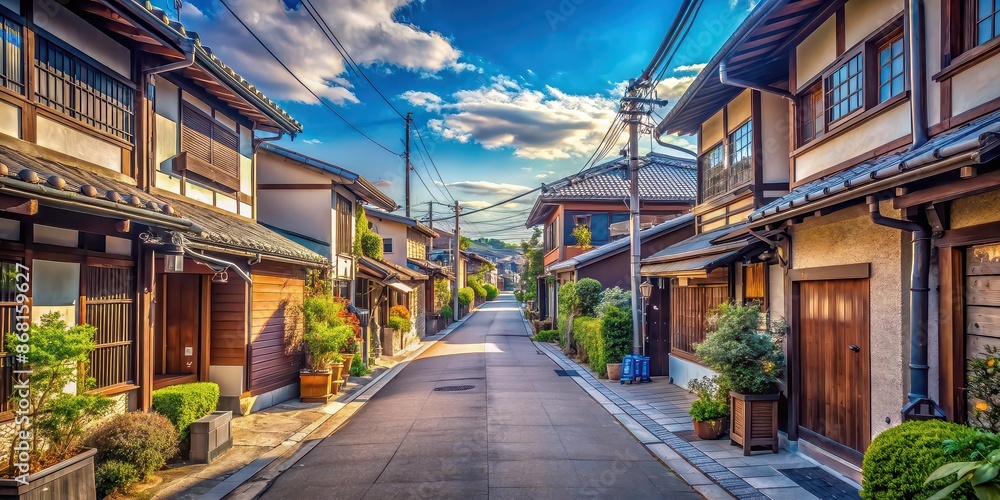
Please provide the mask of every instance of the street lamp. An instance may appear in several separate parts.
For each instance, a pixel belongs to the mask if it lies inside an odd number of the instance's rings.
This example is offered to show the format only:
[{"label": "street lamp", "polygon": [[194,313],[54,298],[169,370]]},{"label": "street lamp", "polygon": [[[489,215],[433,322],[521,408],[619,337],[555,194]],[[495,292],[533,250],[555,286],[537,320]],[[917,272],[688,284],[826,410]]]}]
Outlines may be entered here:
[{"label": "street lamp", "polygon": [[164,272],[178,273],[183,272],[184,266],[184,251],[180,245],[172,244],[164,245]]},{"label": "street lamp", "polygon": [[648,300],[650,297],[652,292],[653,286],[648,279],[638,285],[642,300],[642,330],[643,334],[642,339],[642,355],[646,356],[645,348],[647,333],[646,335],[647,319],[646,312]]}]

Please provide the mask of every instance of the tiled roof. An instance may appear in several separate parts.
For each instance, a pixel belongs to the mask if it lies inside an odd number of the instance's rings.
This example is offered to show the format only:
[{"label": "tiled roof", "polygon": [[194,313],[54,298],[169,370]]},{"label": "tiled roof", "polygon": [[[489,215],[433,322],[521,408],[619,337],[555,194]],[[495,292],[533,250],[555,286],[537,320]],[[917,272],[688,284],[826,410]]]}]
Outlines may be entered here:
[{"label": "tiled roof", "polygon": [[[26,196],[40,199],[45,204],[75,203],[93,207],[93,211],[120,213],[122,217],[150,222],[157,226],[157,221],[179,228],[189,228],[192,222],[179,217],[173,204],[156,199],[136,187],[133,179],[109,170],[102,173],[99,168],[76,164],[63,163],[26,151],[0,144],[0,192],[21,192]],[[25,143],[24,148],[33,148],[36,146]]]},{"label": "tiled roof", "polygon": [[133,10],[138,10],[162,24],[164,28],[176,36],[188,39],[194,44],[196,53],[199,61],[209,66],[219,74],[225,76],[224,80],[227,84],[237,87],[257,101],[259,105],[292,128],[294,133],[302,130],[302,125],[252,84],[215,56],[210,47],[203,45],[199,35],[193,31],[187,31],[181,22],[170,19],[164,11],[154,6],[149,1],[125,0],[118,0]]},{"label": "tiled roof", "polygon": [[426,280],[427,276],[416,271],[385,261],[362,256],[358,258],[359,266],[377,272],[383,279],[391,277],[395,275],[404,281],[413,281]]},{"label": "tiled roof", "polygon": [[[546,271],[550,272],[573,268],[610,255],[629,249],[631,240],[627,238],[622,238],[590,250],[574,257],[550,266]],[[654,238],[665,233],[681,228],[692,223],[694,219],[693,214],[686,214],[640,231],[640,241],[650,238]]]},{"label": "tiled roof", "polygon": [[[696,164],[694,160],[681,159],[656,153],[651,153],[640,159],[639,182],[639,195],[641,201],[694,201],[696,196]],[[586,171],[581,175],[570,176],[543,187],[539,199],[543,201],[579,199],[625,199],[629,198],[630,178],[627,159],[621,158],[604,163]]]},{"label": "tiled roof", "polygon": [[188,236],[189,240],[215,246],[229,247],[234,249],[293,259],[307,263],[323,265],[329,263],[325,257],[249,219],[178,199],[172,198],[170,202],[180,216],[190,220],[199,226],[203,231],[199,236]]},{"label": "tiled roof", "polygon": [[835,197],[852,199],[876,192],[871,185],[876,182],[901,175],[949,158],[971,153],[977,155],[967,163],[979,163],[977,149],[1000,146],[1000,111],[997,111],[948,132],[936,136],[912,152],[900,152],[883,155],[831,175],[801,185],[788,194],[755,211],[748,218],[754,225],[765,218],[769,219],[808,205],[816,206]]},{"label": "tiled roof", "polygon": [[713,244],[715,240],[723,239],[728,234],[741,230],[746,224],[738,224],[698,234],[675,244],[642,260],[643,264],[682,259],[695,254],[715,254],[733,250],[746,246],[747,239],[742,239],[732,242],[717,244]]},{"label": "tiled roof", "polygon": [[366,216],[373,217],[400,223],[413,228],[422,233],[433,238],[440,236],[436,231],[431,229],[427,226],[414,219],[406,217],[402,215],[394,214],[372,209],[366,209]]}]

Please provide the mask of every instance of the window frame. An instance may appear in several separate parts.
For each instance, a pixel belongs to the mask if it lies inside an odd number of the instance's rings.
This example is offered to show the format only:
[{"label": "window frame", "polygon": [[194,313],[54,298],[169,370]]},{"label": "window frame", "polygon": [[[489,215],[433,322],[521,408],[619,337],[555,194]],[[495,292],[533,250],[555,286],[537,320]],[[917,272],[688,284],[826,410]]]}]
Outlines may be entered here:
[{"label": "window frame", "polygon": [[[904,93],[908,90],[908,64],[905,44],[902,27],[895,29],[888,34],[873,42],[873,54],[872,63],[874,71],[873,80],[875,84],[871,90],[874,94],[874,101],[875,105],[888,101],[897,95]],[[900,43],[902,47],[898,58],[902,60],[902,69],[898,77],[902,81],[900,92],[892,93],[882,100],[881,92],[882,86],[890,85],[890,93],[892,83],[897,77],[892,71],[892,64],[897,58],[892,56],[891,49],[896,42]],[[881,53],[887,49],[891,51],[889,63],[890,70],[889,81],[884,84],[881,79],[881,71],[883,67],[881,60]]]},{"label": "window frame", "polygon": [[[753,182],[754,143],[753,118],[752,116],[733,129],[733,131],[727,134],[726,160],[727,184],[726,194],[736,189],[740,188]],[[741,164],[745,161],[746,165],[739,168],[746,171],[748,179],[740,181],[734,182],[736,163],[734,160],[735,155],[742,150],[746,150],[746,155],[740,160]],[[736,143],[741,133],[746,140],[745,148],[741,146],[737,151]]]},{"label": "window frame", "polygon": [[[182,94],[180,99],[179,110],[180,119],[178,124],[179,142],[178,140],[179,151],[186,156],[186,161],[194,161],[205,165],[202,170],[190,170],[196,176],[193,180],[184,174],[184,179],[205,185],[215,190],[230,193],[238,193],[240,188],[240,180],[241,161],[239,124],[235,131],[188,100],[184,99]],[[190,115],[207,121],[210,129],[208,149],[209,160],[192,154],[185,140],[185,118]],[[223,144],[221,148],[230,149],[235,155],[234,171],[230,172],[227,167],[216,162],[215,156],[218,148],[217,131],[221,134],[230,134],[235,141],[235,148],[229,148]],[[185,165],[183,170],[189,170],[189,165]],[[186,127],[193,130],[193,127]]]},{"label": "window frame", "polygon": [[354,228],[355,224],[354,213],[354,205],[349,198],[337,193],[335,200],[336,221],[337,221],[335,242],[336,246],[334,251],[336,255],[349,257],[353,254]]},{"label": "window frame", "polygon": [[[6,91],[22,97],[26,95],[27,89],[27,72],[30,69],[26,63],[28,56],[25,51],[24,20],[21,16],[16,15],[5,8],[0,7],[0,40],[3,40],[0,45],[3,49],[0,54],[0,87]],[[9,24],[17,28],[19,47],[18,53],[19,59],[17,62],[16,67],[20,73],[20,81],[13,84],[20,87],[19,91],[10,87],[11,76],[7,75],[6,70],[11,69],[7,57],[11,55],[6,48],[6,38],[4,35]]]},{"label": "window frame", "polygon": [[[707,149],[698,159],[698,167],[702,174],[700,177],[699,195],[703,204],[704,202],[726,194],[725,190],[718,192],[714,192],[710,196],[707,192],[707,188],[710,169],[719,169],[723,171],[721,178],[725,178],[728,174],[727,168],[728,158],[726,142],[729,136],[728,131],[724,138]],[[708,165],[708,162],[717,152],[719,161]]]},{"label": "window frame", "polygon": [[383,253],[389,253],[389,254],[393,253],[393,237],[382,237],[383,247]]},{"label": "window frame", "polygon": [[[832,129],[865,111],[868,107],[866,93],[870,85],[867,79],[871,76],[867,66],[867,58],[863,47],[858,47],[838,59],[832,68],[823,73],[822,80],[823,90],[824,118],[827,130]],[[858,59],[859,72],[853,74],[848,71],[846,79],[835,87],[830,86],[831,79],[844,68],[848,68],[855,59]],[[836,118],[832,118],[831,111],[840,104],[845,102],[849,103],[853,95],[858,95],[859,104],[857,108],[851,109]],[[848,94],[842,99],[832,106],[830,102],[830,95],[837,88],[848,87]],[[850,80],[860,75],[861,88],[854,92],[849,92]]]},{"label": "window frame", "polygon": [[972,50],[978,47],[985,46],[1000,38],[1000,7],[1000,3],[993,1],[994,7],[992,13],[983,20],[989,21],[992,25],[993,36],[985,41],[980,42],[978,38],[980,21],[978,13],[979,9],[979,4],[984,0],[968,0],[964,5],[966,12],[967,29],[963,32],[964,42],[964,51]]},{"label": "window frame", "polygon": [[[797,98],[798,142],[800,146],[807,144],[815,140],[822,138],[826,131],[826,126],[823,83],[818,80],[806,88]],[[814,133],[807,136],[805,129],[806,122],[814,128]],[[817,127],[817,119],[819,123]]]}]

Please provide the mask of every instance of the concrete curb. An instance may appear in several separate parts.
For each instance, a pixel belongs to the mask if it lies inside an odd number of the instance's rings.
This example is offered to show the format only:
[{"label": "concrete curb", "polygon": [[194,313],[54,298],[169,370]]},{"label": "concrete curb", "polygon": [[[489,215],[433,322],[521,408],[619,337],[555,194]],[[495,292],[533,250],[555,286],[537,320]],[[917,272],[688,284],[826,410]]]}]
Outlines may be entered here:
[{"label": "concrete curb", "polygon": [[[289,438],[286,442],[274,448],[233,474],[199,498],[206,500],[220,500],[227,497],[233,499],[253,499],[265,492],[273,480],[293,466],[340,426],[342,422],[322,436],[308,437],[325,423],[342,412],[348,417],[356,412],[382,388],[413,360],[462,325],[474,313],[470,313],[461,319],[453,323],[412,352],[402,361],[373,379],[343,401],[332,401],[320,409],[326,415],[314,421]],[[271,470],[263,476],[253,480],[259,473],[271,465]],[[284,455],[289,458],[280,460]]]}]

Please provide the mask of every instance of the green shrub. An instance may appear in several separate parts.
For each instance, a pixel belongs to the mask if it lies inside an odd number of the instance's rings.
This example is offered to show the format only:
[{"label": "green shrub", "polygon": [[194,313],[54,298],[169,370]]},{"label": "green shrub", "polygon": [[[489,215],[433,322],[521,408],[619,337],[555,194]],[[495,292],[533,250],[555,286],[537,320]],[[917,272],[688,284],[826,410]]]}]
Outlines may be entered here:
[{"label": "green shrub", "polygon": [[719,383],[740,394],[768,394],[777,392],[777,384],[782,374],[784,365],[783,338],[786,327],[782,321],[775,321],[770,332],[757,330],[761,324],[760,305],[744,305],[733,303],[723,303],[709,315],[709,330],[705,341],[695,345],[696,354],[704,361],[707,366],[719,374]]},{"label": "green shrub", "polygon": [[459,304],[466,306],[472,303],[475,297],[475,292],[472,288],[468,287],[464,287],[458,290],[458,294]]},{"label": "green shrub", "polygon": [[353,326],[356,322],[356,316],[347,312],[347,303],[330,295],[318,295],[307,299],[303,302],[301,308],[304,321],[304,327],[301,335],[305,345],[310,370],[319,371],[328,369],[331,363],[338,362],[342,359],[341,355],[351,338],[355,336]]},{"label": "green shrub", "polygon": [[366,213],[362,205],[359,202],[356,206],[355,221],[355,235],[353,243],[353,253],[356,257],[360,257],[364,255],[362,244],[363,235],[371,231],[369,222],[367,218]]},{"label": "green shrub", "polygon": [[446,304],[440,308],[440,315],[448,319],[452,319],[453,317],[453,310],[451,306]]},{"label": "green shrub", "polygon": [[362,254],[367,257],[374,259],[381,260],[383,257],[384,246],[382,237],[376,233],[370,231],[365,233],[360,237]]},{"label": "green shrub", "polygon": [[532,338],[535,342],[549,342],[558,341],[561,337],[561,333],[557,330],[542,330]]},{"label": "green shrub", "polygon": [[367,375],[371,373],[371,370],[365,364],[363,359],[360,354],[353,357],[351,365],[349,375],[358,377]]},{"label": "green shrub", "polygon": [[481,281],[481,279],[470,279],[473,278],[477,278],[474,276],[469,278],[468,285],[469,288],[473,289],[476,298],[485,298],[487,295],[487,291],[484,285]]},{"label": "green shrub", "polygon": [[576,285],[576,292],[579,304],[579,310],[582,315],[592,316],[596,314],[596,310],[600,302],[603,287],[599,281],[591,278],[585,278],[578,281]]},{"label": "green shrub", "polygon": [[[894,500],[925,499],[952,482],[949,478],[923,486],[925,479],[937,468],[947,463],[967,459],[956,455],[947,455],[943,441],[970,438],[976,433],[972,428],[948,422],[929,420],[907,422],[882,432],[870,444],[865,454],[862,467],[863,478],[861,495],[864,500]],[[952,498],[972,498],[972,489],[965,485],[954,493]]]},{"label": "green shrub", "polygon": [[573,329],[573,333],[576,338],[578,349],[581,359],[589,364],[590,368],[601,376],[606,376],[605,344],[603,334],[601,330],[601,320],[593,317],[582,316],[574,319]]},{"label": "green shrub", "polygon": [[85,445],[98,450],[95,458],[98,464],[109,462],[121,462],[129,464],[134,467],[140,481],[162,468],[169,459],[177,453],[178,435],[171,422],[164,416],[157,413],[131,412],[114,416],[90,432],[85,440]]},{"label": "green shrub", "polygon": [[169,386],[155,391],[152,393],[153,409],[168,419],[177,431],[180,440],[187,439],[190,424],[216,410],[220,395],[219,385],[209,382],[199,382]]},{"label": "green shrub", "polygon": [[589,227],[582,225],[576,225],[572,231],[571,234],[576,241],[576,246],[577,246],[583,249],[587,249],[591,248],[592,235]]},{"label": "green shrub", "polygon": [[606,360],[610,363],[621,363],[625,356],[633,353],[633,326],[631,312],[627,310],[623,310],[613,306],[607,306],[602,321],[602,330],[605,344]]},{"label": "green shrub", "polygon": [[435,308],[440,309],[449,304],[452,299],[451,284],[449,280],[444,278],[439,278],[434,281],[434,300]]},{"label": "green shrub", "polygon": [[600,300],[595,312],[598,317],[603,317],[605,310],[608,306],[613,306],[623,310],[631,311],[631,296],[630,291],[622,289],[616,286],[612,288],[604,290],[600,295]]},{"label": "green shrub", "polygon": [[493,300],[497,298],[499,294],[499,291],[497,287],[488,283],[483,286],[486,290],[486,300]]},{"label": "green shrub", "polygon": [[141,480],[140,475],[136,468],[132,463],[114,460],[102,463],[95,468],[96,489],[99,498],[103,498],[116,492],[123,492],[132,485]]},{"label": "green shrub", "polygon": [[719,385],[716,377],[701,377],[703,378],[689,381],[688,387],[699,398],[693,402],[689,410],[689,414],[695,421],[702,422],[729,416],[728,391]]}]

